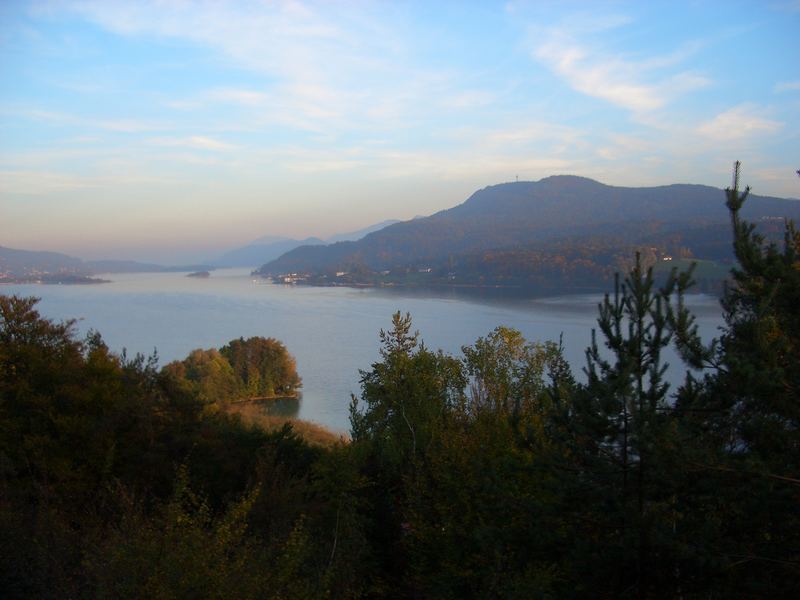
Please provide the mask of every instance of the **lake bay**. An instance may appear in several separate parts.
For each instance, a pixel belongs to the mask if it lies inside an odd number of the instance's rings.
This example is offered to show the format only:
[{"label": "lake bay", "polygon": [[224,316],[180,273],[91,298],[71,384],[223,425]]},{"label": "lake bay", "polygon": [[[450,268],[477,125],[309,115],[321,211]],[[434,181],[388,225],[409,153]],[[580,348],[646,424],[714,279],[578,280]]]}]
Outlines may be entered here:
[{"label": "lake bay", "polygon": [[[0,288],[0,293],[40,297],[38,308],[43,316],[57,320],[76,318],[80,336],[92,329],[99,331],[112,351],[151,354],[156,348],[162,365],[185,356],[194,348],[217,348],[238,337],[264,336],[279,339],[296,359],[298,371],[303,380],[302,399],[297,407],[282,407],[299,417],[347,432],[350,393],[359,394],[359,369],[368,369],[379,357],[379,330],[389,328],[394,311],[409,312],[427,347],[459,355],[461,346],[468,345],[500,325],[516,328],[530,341],[558,340],[562,335],[566,356],[579,380],[601,296],[597,294],[530,299],[497,290],[468,290],[444,289],[434,291],[331,287],[283,286],[252,278],[248,269],[224,269],[213,272],[208,279],[188,278],[185,273],[145,273],[104,275],[111,283],[96,285],[10,285]],[[705,341],[718,334],[722,319],[717,298],[693,294],[689,299]],[[672,369],[672,381],[682,380],[682,369]],[[671,365],[680,364],[672,352],[665,354]]]}]

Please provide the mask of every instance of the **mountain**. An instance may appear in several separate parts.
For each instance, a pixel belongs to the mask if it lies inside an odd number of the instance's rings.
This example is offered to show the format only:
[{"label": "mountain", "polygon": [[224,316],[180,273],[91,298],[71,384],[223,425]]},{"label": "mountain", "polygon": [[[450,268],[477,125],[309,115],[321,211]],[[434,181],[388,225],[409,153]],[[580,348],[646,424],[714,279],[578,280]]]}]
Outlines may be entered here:
[{"label": "mountain", "polygon": [[20,277],[41,274],[59,274],[88,275],[92,272],[86,267],[81,259],[56,252],[44,251],[31,251],[9,248],[0,246],[0,274],[4,273],[10,276]]},{"label": "mountain", "polygon": [[399,222],[397,219],[391,219],[380,222],[359,230],[347,233],[334,235],[326,239],[325,242],[329,244],[346,241],[357,241],[369,234]]},{"label": "mountain", "polygon": [[227,252],[211,262],[214,266],[223,267],[238,267],[243,266],[252,267],[270,261],[299,246],[309,246],[325,244],[323,240],[314,237],[303,240],[296,240],[288,238],[278,238],[271,236],[266,236],[247,245]]},{"label": "mountain", "polygon": [[0,247],[0,283],[39,283],[62,284],[86,284],[103,283],[104,280],[92,277],[92,271],[85,265],[81,259],[56,252],[42,251],[30,251]]},{"label": "mountain", "polygon": [[29,250],[21,250],[0,246],[0,281],[19,283],[38,281],[57,283],[88,283],[96,281],[90,279],[91,269],[87,268],[81,259],[58,252],[44,252]]},{"label": "mountain", "polygon": [[144,263],[128,260],[90,260],[83,262],[89,270],[94,273],[131,273],[164,272],[203,271],[209,269],[209,265],[187,265],[167,266],[149,263]]},{"label": "mountain", "polygon": [[65,283],[80,283],[88,281],[92,275],[110,273],[154,272],[195,271],[207,269],[204,265],[168,266],[118,260],[94,260],[88,261],[56,252],[13,249],[0,246],[0,280],[60,282]]},{"label": "mountain", "polygon": [[[477,191],[462,204],[427,217],[395,224],[370,234],[356,242],[341,242],[325,246],[299,247],[262,266],[258,271],[264,275],[291,272],[323,273],[357,267],[374,271],[442,265],[453,262],[454,257],[473,256],[492,250],[538,246],[568,239],[579,245],[591,238],[602,238],[602,245],[609,246],[615,238],[619,244],[647,244],[648,239],[694,232],[695,241],[703,241],[707,237],[697,232],[710,232],[710,238],[725,236],[719,247],[729,244],[728,214],[722,190],[708,186],[684,184],[639,188],[609,186],[587,178],[572,176],[552,176],[536,182],[517,182],[495,185]],[[741,215],[749,220],[766,222],[779,217],[800,218],[800,201],[750,195]]]},{"label": "mountain", "polygon": [[251,267],[260,265],[275,259],[297,247],[304,246],[314,246],[327,244],[343,241],[356,241],[375,231],[382,229],[400,221],[394,220],[387,220],[359,230],[347,233],[337,234],[324,240],[315,237],[311,237],[304,240],[296,240],[285,237],[268,235],[253,241],[247,245],[227,252],[211,262],[216,266],[225,267],[247,266]]}]

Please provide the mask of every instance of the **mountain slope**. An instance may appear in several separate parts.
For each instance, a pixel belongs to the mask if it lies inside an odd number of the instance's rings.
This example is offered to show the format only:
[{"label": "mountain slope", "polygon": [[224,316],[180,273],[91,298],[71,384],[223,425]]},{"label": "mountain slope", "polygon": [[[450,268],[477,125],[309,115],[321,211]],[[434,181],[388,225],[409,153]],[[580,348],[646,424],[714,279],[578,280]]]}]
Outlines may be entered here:
[{"label": "mountain slope", "polygon": [[[288,238],[284,238],[262,243],[255,242],[245,246],[231,250],[211,262],[214,266],[223,267],[238,267],[243,266],[252,267],[272,260],[291,250],[300,246],[324,245],[324,241],[318,238],[308,238],[304,240],[296,240]],[[272,239],[268,237],[263,239]]]},{"label": "mountain slope", "polygon": [[334,235],[326,239],[326,244],[332,244],[337,242],[350,241],[357,241],[369,234],[382,229],[401,221],[395,219],[390,219],[372,225],[362,229],[346,233]]},{"label": "mountain slope", "polygon": [[211,262],[214,266],[225,267],[247,266],[251,267],[260,265],[273,260],[294,249],[301,246],[314,246],[328,244],[343,241],[356,241],[375,231],[379,230],[398,222],[397,220],[387,220],[359,230],[332,236],[324,240],[315,237],[311,237],[304,240],[296,240],[289,238],[277,236],[265,236],[256,240],[245,246],[231,250]]},{"label": "mountain slope", "polygon": [[86,267],[81,259],[56,252],[44,251],[32,251],[9,248],[0,246],[0,273],[7,273],[14,276],[24,276],[37,273],[90,275],[90,269]]},{"label": "mountain slope", "polygon": [[87,277],[95,274],[149,272],[190,271],[207,269],[206,265],[167,266],[123,260],[84,260],[57,252],[14,249],[0,246],[0,277],[4,276],[19,278],[30,278],[38,275]]},{"label": "mountain slope", "polygon": [[[579,237],[604,232],[609,236],[621,231],[635,232],[646,226],[657,226],[661,232],[678,231],[727,223],[728,215],[722,190],[707,186],[682,184],[645,188],[632,188],[609,186],[590,179],[572,176],[553,176],[534,182],[518,182],[495,185],[477,191],[462,204],[429,217],[398,223],[371,234],[356,242],[343,242],[326,246],[297,248],[261,267],[261,274],[274,274],[291,271],[320,272],[360,265],[376,270],[441,262],[449,257],[487,250],[529,245],[567,237]],[[800,218],[800,202],[768,197],[750,196],[741,215],[750,220],[772,217]]]}]

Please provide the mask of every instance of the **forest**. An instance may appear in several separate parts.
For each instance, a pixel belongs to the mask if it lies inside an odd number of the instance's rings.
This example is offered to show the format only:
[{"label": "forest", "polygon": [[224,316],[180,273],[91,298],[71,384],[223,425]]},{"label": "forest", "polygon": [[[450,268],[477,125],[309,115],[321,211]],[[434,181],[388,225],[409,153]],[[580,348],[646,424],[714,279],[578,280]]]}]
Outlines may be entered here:
[{"label": "forest", "polygon": [[[612,278],[613,289],[601,304],[583,376],[573,373],[556,341],[527,341],[515,330],[499,327],[453,356],[425,347],[408,314],[396,313],[380,336],[380,358],[361,372],[361,393],[351,401],[351,438],[323,445],[309,443],[290,426],[268,431],[221,409],[234,398],[291,393],[301,384],[287,348],[271,339],[235,340],[219,350],[198,350],[185,360],[159,368],[156,357],[115,355],[96,332],[78,340],[74,322],[54,322],[39,315],[35,299],[0,295],[0,589],[5,598],[797,598],[800,582],[800,236],[787,222],[783,244],[766,241],[739,213],[749,194],[736,181],[726,192],[736,262],[721,299],[726,324],[718,340],[701,340],[683,300],[693,283],[692,269],[659,280],[638,256],[626,273]],[[686,365],[685,381],[674,390],[664,381],[663,349],[674,344]]]}]

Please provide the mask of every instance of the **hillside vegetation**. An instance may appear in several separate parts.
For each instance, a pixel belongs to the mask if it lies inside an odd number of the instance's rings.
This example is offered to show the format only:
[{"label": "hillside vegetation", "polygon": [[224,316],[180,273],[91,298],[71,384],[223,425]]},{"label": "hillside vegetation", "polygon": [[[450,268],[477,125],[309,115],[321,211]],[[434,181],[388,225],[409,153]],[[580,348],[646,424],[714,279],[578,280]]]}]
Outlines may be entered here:
[{"label": "hillside vegetation", "polygon": [[[261,275],[299,274],[301,282],[317,284],[424,285],[495,285],[525,287],[542,293],[608,288],[615,272],[629,270],[638,251],[649,266],[665,258],[696,258],[731,263],[734,259],[729,239],[729,216],[719,201],[721,190],[701,185],[673,185],[649,188],[612,187],[583,177],[555,176],[536,182],[505,183],[481,189],[460,205],[425,218],[394,224],[355,242],[297,248],[259,268]],[[772,239],[782,239],[783,217],[800,218],[800,201],[752,196],[743,210],[743,217],[759,224],[761,231]]]}]

